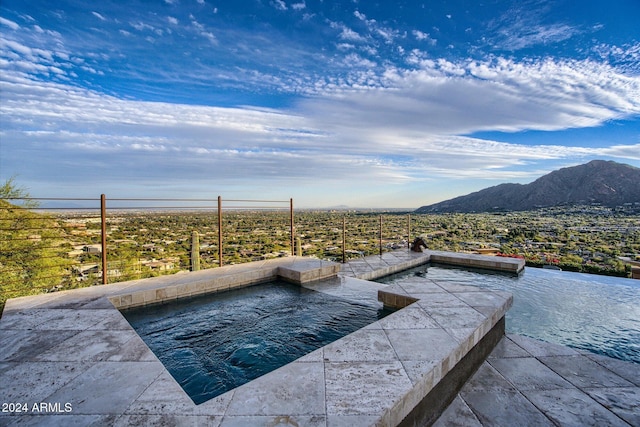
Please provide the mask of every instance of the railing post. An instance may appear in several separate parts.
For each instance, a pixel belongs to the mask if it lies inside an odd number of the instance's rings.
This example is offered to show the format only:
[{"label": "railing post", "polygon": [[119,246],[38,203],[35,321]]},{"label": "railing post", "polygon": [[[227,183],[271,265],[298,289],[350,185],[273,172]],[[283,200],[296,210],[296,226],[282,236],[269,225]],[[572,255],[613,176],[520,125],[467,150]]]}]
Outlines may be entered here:
[{"label": "railing post", "polygon": [[[295,254],[294,247],[295,235],[294,220],[293,199],[294,198],[290,198],[290,224],[291,246],[291,255],[294,256]],[[302,255],[299,252],[298,255]]]},{"label": "railing post", "polygon": [[382,243],[382,231],[383,217],[384,216],[380,215],[380,219],[379,236],[379,253],[381,257],[383,252]]},{"label": "railing post", "polygon": [[219,266],[222,267],[223,265],[223,258],[222,239],[223,241],[222,234],[222,201],[221,196],[218,196],[218,208],[217,206],[218,214],[218,238],[219,260]]},{"label": "railing post", "polygon": [[342,236],[343,234],[342,245],[342,263],[346,263],[346,216],[343,216],[343,231]]},{"label": "railing post", "polygon": [[407,247],[410,248],[411,244],[411,238],[410,240],[411,232],[411,217],[409,213],[407,216],[407,237],[408,235],[407,242]]},{"label": "railing post", "polygon": [[107,256],[106,233],[106,198],[105,194],[101,194],[100,200],[101,220],[101,246],[102,276],[102,284],[105,285],[108,283],[107,274]]}]

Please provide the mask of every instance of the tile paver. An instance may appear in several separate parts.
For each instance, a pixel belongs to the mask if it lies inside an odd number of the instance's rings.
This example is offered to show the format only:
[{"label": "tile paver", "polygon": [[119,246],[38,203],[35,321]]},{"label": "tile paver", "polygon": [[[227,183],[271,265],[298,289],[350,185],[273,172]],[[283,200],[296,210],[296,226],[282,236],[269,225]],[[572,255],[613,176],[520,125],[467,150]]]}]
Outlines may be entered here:
[{"label": "tile paver", "polygon": [[[630,384],[640,376],[640,366],[632,362],[626,362],[593,354],[579,354],[576,350],[522,336],[510,334],[504,337],[474,375],[464,386],[456,398],[434,425],[438,427],[453,426],[477,427],[482,426],[534,426],[543,425],[570,426],[640,426],[640,387]],[[609,370],[608,365],[617,371]]]}]

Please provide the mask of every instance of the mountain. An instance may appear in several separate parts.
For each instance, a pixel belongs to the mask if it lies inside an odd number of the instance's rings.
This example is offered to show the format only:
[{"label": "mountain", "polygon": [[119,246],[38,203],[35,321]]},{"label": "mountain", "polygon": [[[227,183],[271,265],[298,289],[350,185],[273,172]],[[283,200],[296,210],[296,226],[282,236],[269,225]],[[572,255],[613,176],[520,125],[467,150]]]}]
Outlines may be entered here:
[{"label": "mountain", "polygon": [[438,203],[418,208],[415,213],[454,212],[520,211],[552,206],[595,203],[610,207],[620,206],[626,203],[640,203],[640,168],[611,161],[594,160],[586,164],[559,169],[541,177],[529,184],[521,184],[507,183],[487,188],[483,190]]}]

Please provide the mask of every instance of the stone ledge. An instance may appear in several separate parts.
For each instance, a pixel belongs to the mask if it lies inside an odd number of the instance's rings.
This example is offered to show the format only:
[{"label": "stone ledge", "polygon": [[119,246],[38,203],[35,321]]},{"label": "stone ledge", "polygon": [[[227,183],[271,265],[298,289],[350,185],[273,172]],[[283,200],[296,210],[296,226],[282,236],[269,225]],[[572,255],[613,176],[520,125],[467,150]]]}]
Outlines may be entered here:
[{"label": "stone ledge", "polygon": [[168,286],[160,280],[155,286],[151,283],[155,278],[145,280],[149,284],[142,290],[138,290],[126,288],[126,292],[116,294],[108,297],[110,302],[119,310],[153,304],[163,303],[178,299],[244,287],[266,282],[280,278],[289,282],[297,284],[302,284],[335,276],[339,273],[340,265],[333,262],[295,257],[274,260],[249,270],[245,268],[247,264],[228,266],[179,275],[180,280]]},{"label": "stone ledge", "polygon": [[525,261],[522,259],[472,254],[448,252],[436,251],[429,251],[431,262],[452,265],[484,269],[507,272],[518,274],[525,268]]}]

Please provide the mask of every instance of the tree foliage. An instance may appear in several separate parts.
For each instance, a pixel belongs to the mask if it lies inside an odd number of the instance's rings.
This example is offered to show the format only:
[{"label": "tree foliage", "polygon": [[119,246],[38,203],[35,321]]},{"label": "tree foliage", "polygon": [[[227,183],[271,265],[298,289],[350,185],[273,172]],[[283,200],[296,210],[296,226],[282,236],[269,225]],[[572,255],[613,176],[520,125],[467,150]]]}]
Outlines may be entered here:
[{"label": "tree foliage", "polygon": [[61,284],[69,274],[70,260],[65,256],[68,249],[63,231],[54,217],[33,211],[38,205],[30,199],[26,189],[16,186],[13,177],[0,186],[0,306],[4,307],[5,301],[10,298],[41,293]]}]

